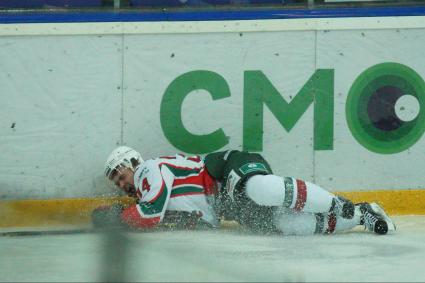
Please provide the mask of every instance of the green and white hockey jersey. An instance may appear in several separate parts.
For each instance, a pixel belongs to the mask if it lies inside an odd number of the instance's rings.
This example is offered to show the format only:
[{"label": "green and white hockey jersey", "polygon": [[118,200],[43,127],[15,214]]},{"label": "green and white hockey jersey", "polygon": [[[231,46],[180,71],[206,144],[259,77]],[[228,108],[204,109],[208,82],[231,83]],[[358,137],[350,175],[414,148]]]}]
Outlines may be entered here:
[{"label": "green and white hockey jersey", "polygon": [[132,226],[144,228],[148,227],[152,227],[161,222],[164,217],[166,211],[184,211],[190,213],[194,211],[198,212],[202,219],[214,227],[218,226],[219,222],[213,205],[214,197],[217,193],[217,183],[207,172],[203,159],[198,156],[187,157],[183,155],[177,154],[173,156],[165,156],[144,161],[136,170],[134,176],[134,182],[139,202],[136,206],[140,219],[133,219]]}]

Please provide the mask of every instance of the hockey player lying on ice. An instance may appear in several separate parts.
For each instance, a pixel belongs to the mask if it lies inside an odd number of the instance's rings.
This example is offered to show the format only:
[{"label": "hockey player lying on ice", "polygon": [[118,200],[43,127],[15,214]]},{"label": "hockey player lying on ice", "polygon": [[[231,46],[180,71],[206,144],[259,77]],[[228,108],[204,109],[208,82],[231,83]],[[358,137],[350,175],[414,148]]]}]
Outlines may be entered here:
[{"label": "hockey player lying on ice", "polygon": [[380,206],[374,203],[360,203],[354,205],[351,201],[335,195],[314,184],[290,177],[274,176],[268,162],[259,154],[233,150],[211,153],[204,157],[196,156],[185,157],[179,154],[161,157],[144,161],[139,153],[133,149],[125,146],[120,146],[111,153],[105,165],[105,176],[128,195],[137,199],[137,204],[124,208],[115,206],[98,208],[92,214],[93,224],[98,227],[104,225],[103,219],[116,219],[121,225],[132,228],[153,228],[162,222],[176,221],[186,227],[194,228],[201,227],[219,227],[220,218],[233,219],[243,227],[252,231],[264,233],[279,233],[286,235],[330,234],[351,229],[358,225],[362,225],[369,231],[380,234],[395,230],[395,226]]}]

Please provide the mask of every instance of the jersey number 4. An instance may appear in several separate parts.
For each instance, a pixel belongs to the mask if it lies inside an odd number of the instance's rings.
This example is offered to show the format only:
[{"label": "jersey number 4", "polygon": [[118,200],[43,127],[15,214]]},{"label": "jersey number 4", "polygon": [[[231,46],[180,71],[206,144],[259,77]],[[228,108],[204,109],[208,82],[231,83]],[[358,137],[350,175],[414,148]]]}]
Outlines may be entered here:
[{"label": "jersey number 4", "polygon": [[146,178],[144,180],[143,178],[142,187],[142,191],[146,191],[149,192],[150,190],[150,186]]}]

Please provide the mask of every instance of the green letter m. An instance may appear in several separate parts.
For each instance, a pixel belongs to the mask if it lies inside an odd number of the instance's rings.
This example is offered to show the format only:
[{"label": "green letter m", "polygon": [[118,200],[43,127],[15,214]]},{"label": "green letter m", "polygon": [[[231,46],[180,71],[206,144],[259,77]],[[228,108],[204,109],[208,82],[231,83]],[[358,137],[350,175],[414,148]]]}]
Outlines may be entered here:
[{"label": "green letter m", "polygon": [[334,74],[333,69],[318,69],[297,94],[288,104],[276,89],[261,71],[246,71],[244,75],[244,102],[243,125],[243,149],[250,151],[262,151],[263,145],[263,104],[265,104],[285,129],[289,132],[312,103],[314,102],[314,150],[333,150],[333,144],[334,86],[333,82]]}]

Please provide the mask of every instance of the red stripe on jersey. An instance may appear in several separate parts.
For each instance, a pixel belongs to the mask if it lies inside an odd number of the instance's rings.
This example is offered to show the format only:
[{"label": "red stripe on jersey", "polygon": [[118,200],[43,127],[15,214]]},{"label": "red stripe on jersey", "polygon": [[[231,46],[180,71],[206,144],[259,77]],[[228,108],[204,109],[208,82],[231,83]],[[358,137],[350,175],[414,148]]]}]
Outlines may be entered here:
[{"label": "red stripe on jersey", "polygon": [[176,156],[161,156],[158,158],[163,159],[176,159]]},{"label": "red stripe on jersey", "polygon": [[202,173],[196,176],[192,176],[182,179],[175,179],[173,183],[173,187],[181,185],[196,185],[203,186],[203,184]]},{"label": "red stripe on jersey", "polygon": [[162,181],[162,184],[160,190],[156,196],[151,200],[148,202],[152,203],[154,202],[160,197],[164,190],[165,184],[164,180],[161,177]]},{"label": "red stripe on jersey", "polygon": [[136,205],[133,205],[123,210],[121,214],[121,221],[126,224],[130,227],[135,228],[152,228],[157,225],[160,221],[160,217],[146,218],[142,217],[137,209]]},{"label": "red stripe on jersey", "polygon": [[335,214],[329,214],[328,219],[328,227],[326,231],[326,233],[329,233],[330,234],[334,232],[336,227],[336,224],[337,220]]},{"label": "red stripe on jersey", "polygon": [[[188,157],[186,158],[185,155],[181,154],[176,154],[178,155],[187,159],[188,160],[196,162],[200,162],[201,160],[202,159],[198,156],[194,156]],[[176,159],[176,156],[161,156],[158,158],[163,159]]]},{"label": "red stripe on jersey", "polygon": [[197,156],[194,156],[186,158],[191,161],[198,162],[202,161],[201,160],[201,158]]},{"label": "red stripe on jersey", "polygon": [[216,195],[218,192],[217,184],[214,178],[210,175],[209,174],[207,170],[204,170],[202,173],[204,186],[204,190],[206,195]]},{"label": "red stripe on jersey", "polygon": [[173,183],[173,187],[179,186],[182,185],[195,185],[202,186],[206,195],[213,195],[217,193],[218,192],[217,185],[214,179],[210,176],[206,170],[202,170],[199,175],[195,176],[191,176],[183,179],[175,179]]},{"label": "red stripe on jersey", "polygon": [[[158,158],[163,159],[176,159],[176,158],[175,154],[174,156],[161,156]],[[182,157],[186,157],[182,154],[178,153],[177,155]]]},{"label": "red stripe on jersey", "polygon": [[177,169],[188,170],[200,171],[201,169],[202,168],[197,168],[183,167],[172,164],[165,162],[163,162],[159,164],[159,168],[160,167],[163,165],[171,166],[172,167]]},{"label": "red stripe on jersey", "polygon": [[304,208],[307,197],[307,190],[305,182],[301,180],[296,180],[297,184],[297,196],[296,203],[294,209],[294,210],[299,212],[300,211]]}]

